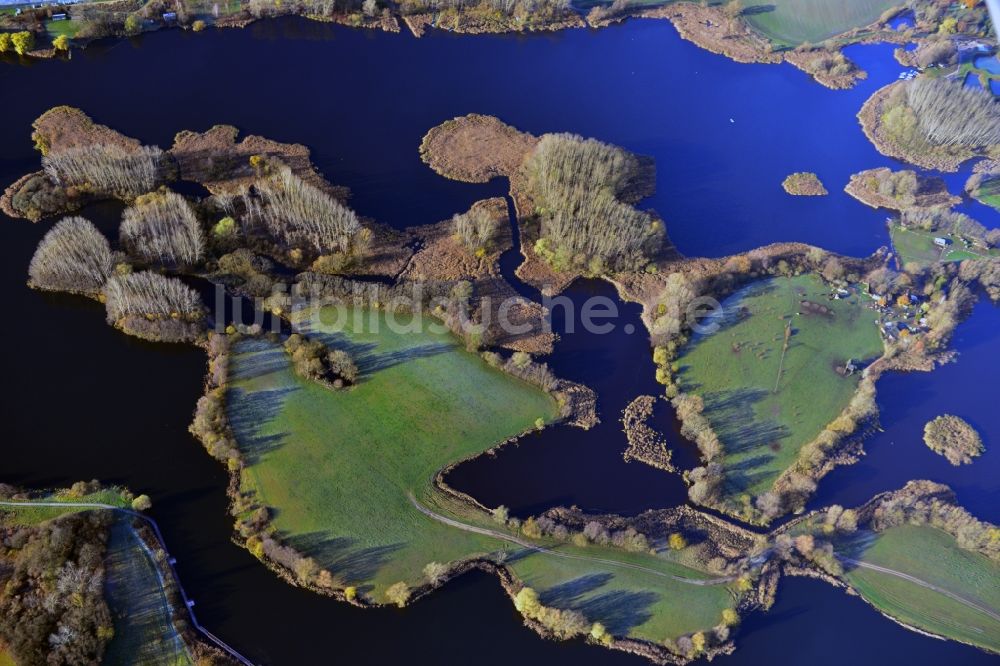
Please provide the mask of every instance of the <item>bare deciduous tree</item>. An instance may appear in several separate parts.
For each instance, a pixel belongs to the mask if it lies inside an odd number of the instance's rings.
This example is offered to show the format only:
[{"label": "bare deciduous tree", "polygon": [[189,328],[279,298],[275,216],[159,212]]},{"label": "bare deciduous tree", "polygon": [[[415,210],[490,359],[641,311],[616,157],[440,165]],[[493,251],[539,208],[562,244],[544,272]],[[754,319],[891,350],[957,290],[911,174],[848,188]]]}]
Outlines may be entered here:
[{"label": "bare deciduous tree", "polygon": [[262,202],[253,205],[254,200],[248,198],[248,216],[253,222],[260,221],[271,238],[290,248],[304,248],[319,254],[334,252],[348,253],[356,249],[362,228],[355,212],[318,188],[304,181],[286,167],[280,167],[276,173],[257,183],[257,189],[261,196]]},{"label": "bare deciduous tree", "polygon": [[569,134],[549,134],[542,138],[525,165],[529,186],[541,219],[540,242],[535,249],[560,270],[570,265],[587,266],[596,274],[605,268],[616,270],[634,269],[643,263],[662,237],[663,224],[651,214],[639,211],[622,201],[639,177],[642,167],[637,156],[615,146]]},{"label": "bare deciduous tree", "polygon": [[159,147],[145,146],[135,150],[129,150],[113,144],[92,144],[72,148],[44,156],[41,161],[46,174],[55,182],[63,186],[85,187],[100,193],[129,198],[154,190],[162,180],[164,153]]},{"label": "bare deciduous tree", "polygon": [[183,197],[173,192],[158,192],[140,196],[132,207],[125,210],[119,232],[121,242],[129,252],[149,262],[158,263],[168,266],[190,266],[200,262],[204,254],[204,239],[202,230],[193,209]]},{"label": "bare deciduous tree", "polygon": [[148,271],[113,276],[104,287],[105,301],[108,320],[113,323],[126,316],[133,316],[163,318],[178,318],[193,320],[204,315],[204,307],[198,292],[184,284],[181,280],[164,276]]},{"label": "bare deciduous tree", "polygon": [[906,84],[907,102],[915,113],[918,122],[928,140],[939,145],[979,148],[1000,144],[1000,107],[990,93],[962,86],[943,78],[932,79],[921,77]]},{"label": "bare deciduous tree", "polygon": [[89,294],[97,294],[113,271],[113,258],[108,241],[92,223],[81,217],[69,217],[58,222],[42,239],[29,265],[29,280],[32,287],[47,290]]}]

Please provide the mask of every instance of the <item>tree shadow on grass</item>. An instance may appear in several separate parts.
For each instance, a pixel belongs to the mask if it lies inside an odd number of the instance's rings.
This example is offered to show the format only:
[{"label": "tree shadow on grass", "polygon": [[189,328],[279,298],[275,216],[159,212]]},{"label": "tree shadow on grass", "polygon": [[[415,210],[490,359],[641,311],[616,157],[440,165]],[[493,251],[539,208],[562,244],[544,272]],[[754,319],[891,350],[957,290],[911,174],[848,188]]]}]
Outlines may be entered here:
[{"label": "tree shadow on grass", "polygon": [[610,633],[616,636],[626,636],[634,627],[644,624],[652,617],[651,606],[658,601],[659,597],[657,593],[649,591],[640,592],[620,590],[614,590],[585,600],[576,607],[589,620],[602,622]]},{"label": "tree shadow on grass", "polygon": [[762,454],[735,463],[725,465],[725,484],[728,492],[736,494],[741,493],[754,486],[773,474],[772,470],[751,471],[766,465],[772,460],[773,456]]},{"label": "tree shadow on grass", "polygon": [[790,431],[787,426],[773,419],[762,419],[754,410],[754,405],[762,401],[772,394],[764,388],[742,388],[730,390],[712,392],[704,396],[705,412],[728,453],[735,453],[768,446],[790,436]]},{"label": "tree shadow on grass", "polygon": [[287,395],[300,389],[296,387],[289,387],[271,390],[250,392],[238,387],[229,389],[227,396],[227,418],[247,463],[253,465],[260,461],[263,456],[281,446],[289,432],[269,433],[261,433],[262,427],[276,418],[282,409]]},{"label": "tree shadow on grass", "polygon": [[306,534],[282,537],[284,541],[294,549],[314,559],[321,568],[326,569],[349,585],[357,585],[370,581],[393,554],[405,546],[403,542],[371,547],[358,547],[356,539],[349,537],[333,537],[324,532],[312,532]]},{"label": "tree shadow on grass", "polygon": [[430,357],[451,351],[457,346],[452,343],[432,343],[414,346],[383,353],[378,353],[379,345],[373,342],[360,342],[353,340],[343,332],[335,331],[329,332],[317,331],[306,323],[298,328],[302,333],[327,345],[331,349],[337,349],[345,351],[352,357],[358,367],[361,381],[382,370],[417,359]]},{"label": "tree shadow on grass", "polygon": [[582,576],[554,586],[540,593],[539,597],[542,604],[558,608],[575,610],[581,613],[590,621],[601,621],[612,634],[619,636],[627,635],[631,629],[648,621],[652,615],[650,608],[660,597],[655,592],[647,591],[640,592],[620,590],[613,590],[598,594],[590,594],[610,583],[614,578],[613,574],[602,572]]},{"label": "tree shadow on grass", "polygon": [[230,381],[248,380],[283,370],[289,367],[289,359],[283,348],[273,343],[261,340],[246,340],[240,342],[236,352],[237,360],[230,364],[229,377]]},{"label": "tree shadow on grass", "polygon": [[603,586],[613,579],[613,575],[605,572],[586,575],[556,585],[540,593],[539,599],[543,605],[564,608],[569,607],[578,602],[582,596]]}]

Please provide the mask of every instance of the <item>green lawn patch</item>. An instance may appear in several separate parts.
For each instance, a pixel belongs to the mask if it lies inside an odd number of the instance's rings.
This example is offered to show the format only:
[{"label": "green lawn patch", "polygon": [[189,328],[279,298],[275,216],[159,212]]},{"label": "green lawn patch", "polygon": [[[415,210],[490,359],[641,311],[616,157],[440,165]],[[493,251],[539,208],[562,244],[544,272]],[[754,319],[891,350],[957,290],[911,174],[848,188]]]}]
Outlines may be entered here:
[{"label": "green lawn patch", "polygon": [[814,0],[748,0],[743,3],[745,10],[744,16],[753,27],[780,44],[797,45],[805,42],[816,43],[856,28],[865,27],[876,21],[886,10],[899,4],[893,0],[843,0],[836,2],[818,2]]},{"label": "green lawn patch", "polygon": [[[768,490],[780,474],[795,462],[800,449],[815,438],[847,405],[858,386],[859,374],[845,376],[836,371],[851,359],[856,363],[879,357],[884,349],[867,298],[853,289],[847,298],[831,299],[832,288],[816,276],[806,275],[789,278],[773,278],[753,283],[726,299],[718,332],[695,336],[679,358],[678,383],[684,392],[701,396],[705,405],[704,413],[724,445],[725,494],[756,496]],[[781,358],[787,324],[791,329],[787,353]]]},{"label": "green lawn patch", "polygon": [[[962,238],[952,234],[924,231],[919,229],[907,228],[897,223],[890,223],[890,236],[895,250],[904,266],[909,263],[925,265],[941,262],[952,262],[975,258],[987,258],[1000,256],[1000,251],[993,249],[987,250],[965,242]],[[951,243],[946,247],[940,247],[933,242],[936,237],[947,238]]]},{"label": "green lawn patch", "polygon": [[146,666],[180,666],[194,663],[173,624],[171,607],[164,591],[159,570],[151,554],[129,524],[129,519],[121,518],[112,527],[108,544],[105,595],[115,621],[115,634],[108,647],[104,660],[105,664],[130,664]]},{"label": "green lawn patch", "polygon": [[0,647],[0,666],[17,666],[13,658],[7,651]]},{"label": "green lawn patch", "polygon": [[71,39],[75,38],[83,26],[83,22],[70,19],[67,20],[57,21],[50,20],[46,22],[46,30],[51,39],[55,39],[57,36],[64,35]]},{"label": "green lawn patch", "polygon": [[[9,506],[0,506],[0,516],[3,524],[20,525],[35,525],[69,513],[93,510],[88,508],[68,506],[64,508],[58,507],[26,506],[13,507]],[[37,498],[33,501],[79,503],[98,503],[123,508],[129,508],[130,504],[122,497],[120,492],[114,489],[107,489],[99,492],[77,497],[71,497],[63,494]]]},{"label": "green lawn patch", "polygon": [[[1000,566],[982,555],[960,548],[952,536],[934,527],[905,525],[888,529],[860,548],[843,550],[849,557],[906,574],[958,596],[995,614],[1000,614]],[[905,623],[933,633],[1000,652],[1000,622],[986,613],[939,592],[891,574],[847,565],[846,579],[874,606]]]},{"label": "green lawn patch", "polygon": [[[578,547],[546,539],[539,545],[596,558],[579,560],[527,550],[498,536],[472,533],[424,514],[411,503],[411,495],[428,509],[464,524],[508,534],[509,529],[439,491],[433,482],[436,473],[448,464],[476,454],[533,427],[535,420],[554,421],[559,411],[550,396],[485,364],[477,355],[468,353],[450,333],[431,330],[429,318],[409,333],[392,332],[382,312],[350,311],[342,325],[320,323],[335,311],[328,309],[300,315],[304,331],[334,347],[351,349],[363,376],[353,389],[334,391],[294,375],[280,346],[253,338],[237,342],[231,355],[227,401],[230,420],[248,462],[243,481],[273,511],[273,522],[283,540],[316,560],[319,565],[382,603],[388,587],[402,580],[412,587],[425,583],[424,567],[430,562],[451,563],[479,556],[500,556],[542,594],[585,583],[586,592],[546,600],[582,610],[590,621],[601,621],[614,631],[658,641],[689,631],[708,630],[720,622],[722,609],[736,605],[727,585],[696,586],[672,580],[663,573],[703,579],[715,576],[680,565],[672,552],[662,556],[598,546]],[[647,567],[653,572],[632,569],[629,563]]]}]

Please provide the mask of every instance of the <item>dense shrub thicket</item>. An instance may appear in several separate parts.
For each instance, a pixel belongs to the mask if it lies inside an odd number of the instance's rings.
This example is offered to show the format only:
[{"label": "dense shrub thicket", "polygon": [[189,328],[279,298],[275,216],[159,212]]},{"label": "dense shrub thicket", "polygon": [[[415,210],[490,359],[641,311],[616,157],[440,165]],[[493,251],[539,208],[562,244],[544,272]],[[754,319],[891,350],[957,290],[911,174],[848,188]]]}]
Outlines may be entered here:
[{"label": "dense shrub thicket", "polygon": [[621,200],[642,176],[643,166],[635,155],[615,146],[569,134],[549,134],[542,138],[525,165],[530,192],[535,202],[541,223],[537,252],[559,270],[580,267],[596,274],[607,270],[625,270],[639,268],[657,247],[663,236],[663,224],[650,213],[639,211]]},{"label": "dense shrub thicket", "polygon": [[101,663],[106,643],[113,634],[113,620],[104,599],[104,557],[108,523],[112,519],[104,512],[87,512],[67,515],[38,525],[0,528],[0,628],[0,642],[7,647],[18,664],[26,666],[74,666]]},{"label": "dense shrub thicket", "polygon": [[291,357],[296,372],[306,378],[331,384],[336,388],[341,388],[345,383],[352,384],[358,380],[359,370],[349,353],[343,350],[331,350],[319,340],[310,339],[298,334],[292,334],[284,341],[284,347]]},{"label": "dense shrub thicket", "polygon": [[46,216],[59,213],[66,210],[68,202],[65,189],[53,184],[51,180],[43,174],[39,173],[26,178],[13,194],[11,198],[11,204],[14,210],[23,215],[28,219],[36,222]]},{"label": "dense shrub thicket", "polygon": [[108,241],[92,223],[81,217],[70,217],[62,220],[52,227],[42,239],[29,265],[30,286],[41,289],[94,295],[99,293],[113,270],[113,257]]},{"label": "dense shrub thicket", "polygon": [[149,262],[172,267],[190,266],[199,263],[204,258],[205,244],[203,232],[193,209],[183,197],[173,192],[166,191],[147,194],[138,197],[133,205],[124,211],[119,233],[122,244],[129,253]]},{"label": "dense shrub thicket", "polygon": [[259,181],[256,186],[262,201],[247,200],[252,221],[259,221],[270,238],[289,249],[306,250],[316,254],[325,254],[333,252],[348,253],[361,251],[360,241],[365,235],[355,212],[318,188],[302,180],[286,167],[280,167],[275,173]]},{"label": "dense shrub thicket", "polygon": [[965,87],[945,79],[920,77],[906,84],[907,99],[926,138],[934,144],[972,148],[982,148],[1000,144],[1000,107],[989,92]]},{"label": "dense shrub thicket", "polygon": [[130,199],[155,189],[162,179],[165,156],[160,148],[153,146],[145,146],[133,151],[113,144],[89,144],[46,155],[42,158],[43,170],[55,182],[64,187],[80,187],[99,193]]}]

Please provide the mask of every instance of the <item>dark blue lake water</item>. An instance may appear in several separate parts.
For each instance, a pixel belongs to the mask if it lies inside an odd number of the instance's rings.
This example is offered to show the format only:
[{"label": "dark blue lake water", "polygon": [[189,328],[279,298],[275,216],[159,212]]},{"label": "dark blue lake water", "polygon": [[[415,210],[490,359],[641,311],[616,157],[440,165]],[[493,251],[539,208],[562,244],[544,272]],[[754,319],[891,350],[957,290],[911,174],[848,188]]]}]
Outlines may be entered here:
[{"label": "dark blue lake water", "polygon": [[[675,244],[688,255],[721,255],[772,242],[798,239],[850,254],[866,254],[888,242],[883,212],[870,210],[841,192],[852,172],[893,163],[869,146],[854,117],[866,97],[900,72],[888,46],[855,47],[848,51],[871,75],[853,91],[828,91],[791,66],[739,65],[683,42],[666,22],[636,21],[604,30],[517,37],[375,34],[295,20],[257,24],[245,30],[155,33],[138,41],[95,45],[66,62],[40,62],[27,67],[0,62],[0,87],[6,92],[0,115],[0,184],[38,167],[29,136],[31,120],[55,104],[71,104],[131,136],[167,147],[176,131],[230,122],[243,131],[310,146],[318,166],[331,181],[351,187],[358,212],[399,227],[438,221],[503,188],[502,183],[474,186],[444,180],[421,164],[416,150],[425,131],[453,115],[487,112],[530,132],[569,131],[599,138],[657,158],[657,193],[644,203],[663,215]],[[223,471],[185,431],[203,380],[204,356],[196,349],[142,344],[109,329],[97,304],[41,295],[23,287],[28,261],[46,226],[1,220],[6,260],[0,267],[8,308],[21,316],[1,332],[7,353],[9,389],[2,404],[0,480],[28,485],[64,485],[83,478],[102,478],[149,494],[203,623],[252,658],[273,664],[370,663],[645,663],[638,659],[585,646],[541,641],[523,627],[495,579],[473,574],[405,611],[360,611],[287,586],[229,541]],[[984,304],[958,332],[959,361],[930,375],[888,376],[879,386],[885,432],[866,443],[870,455],[857,466],[836,471],[821,484],[816,503],[856,504],[914,477],[952,483],[961,501],[983,518],[997,521],[1000,414],[995,408],[1000,312]],[[457,474],[456,483],[490,502],[530,512],[560,503],[631,513],[683,501],[679,480],[621,458],[620,409],[636,395],[656,391],[644,335],[620,333],[610,336],[565,335],[550,361],[558,372],[598,388],[603,426],[588,433],[558,428]],[[774,610],[749,618],[739,632],[737,653],[719,662],[746,666],[772,662],[882,664],[996,663],[976,650],[919,636],[884,620],[861,602],[818,582],[784,581]],[[955,469],[924,447],[919,436],[925,421],[943,410],[959,414],[980,427],[990,451],[970,467]],[[832,194],[822,198],[789,198],[779,185],[788,172],[816,171]],[[962,208],[991,227],[999,223],[993,210],[971,202]],[[570,293],[575,299],[610,291],[601,285],[579,284]],[[93,211],[107,230],[115,228],[114,208]],[[635,308],[624,307],[625,321],[638,322]],[[966,173],[947,178],[959,192]]]}]

